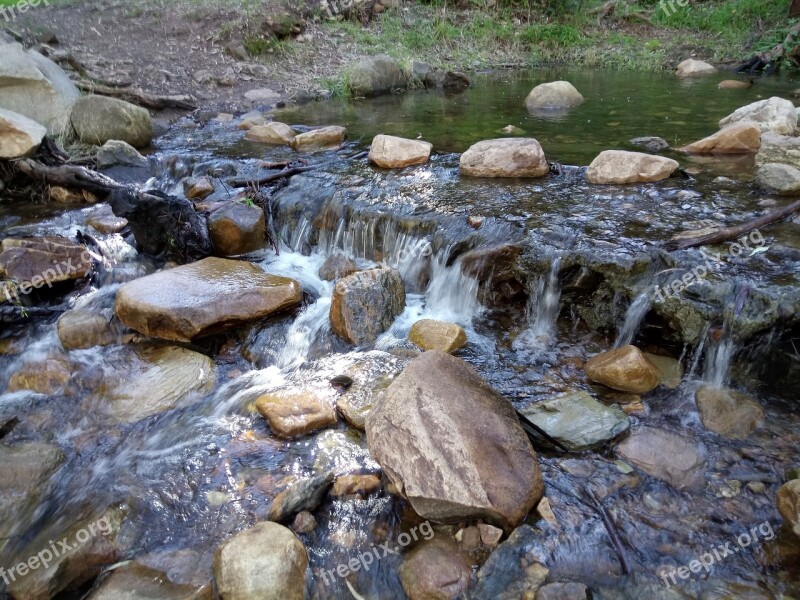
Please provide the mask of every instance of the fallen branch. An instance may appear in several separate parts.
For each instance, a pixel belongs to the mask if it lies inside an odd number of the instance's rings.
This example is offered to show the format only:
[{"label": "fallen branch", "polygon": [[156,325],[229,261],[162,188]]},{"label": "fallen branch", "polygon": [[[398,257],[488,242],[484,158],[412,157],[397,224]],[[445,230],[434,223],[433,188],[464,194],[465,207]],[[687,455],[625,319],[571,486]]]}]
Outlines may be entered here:
[{"label": "fallen branch", "polygon": [[83,167],[66,165],[58,166],[48,166],[31,159],[24,159],[14,163],[18,171],[29,178],[49,184],[86,190],[100,197],[104,197],[114,190],[122,189],[124,186],[111,178]]},{"label": "fallen branch", "polygon": [[713,232],[695,237],[668,242],[666,246],[668,250],[680,250],[705,245],[710,245],[738,238],[754,230],[783,220],[800,209],[800,199],[788,205],[758,218],[736,226],[723,228]]},{"label": "fallen branch", "polygon": [[281,179],[288,178],[301,173],[312,170],[316,167],[310,166],[305,167],[296,167],[288,169],[275,173],[256,178],[248,177],[232,178],[227,182],[233,187],[239,188],[264,185]]},{"label": "fallen branch", "polygon": [[107,96],[121,99],[150,109],[159,110],[167,108],[173,108],[183,110],[193,110],[196,108],[193,97],[186,95],[172,95],[162,96],[149,94],[141,90],[130,88],[118,88],[102,85],[83,80],[76,83],[79,89],[99,95]]},{"label": "fallen branch", "polygon": [[798,36],[800,36],[800,22],[797,22],[790,30],[782,42],[777,44],[770,50],[766,52],[756,54],[755,56],[736,67],[735,72],[743,72],[752,73],[766,69],[773,71],[781,60],[790,58],[796,53],[798,45]]}]

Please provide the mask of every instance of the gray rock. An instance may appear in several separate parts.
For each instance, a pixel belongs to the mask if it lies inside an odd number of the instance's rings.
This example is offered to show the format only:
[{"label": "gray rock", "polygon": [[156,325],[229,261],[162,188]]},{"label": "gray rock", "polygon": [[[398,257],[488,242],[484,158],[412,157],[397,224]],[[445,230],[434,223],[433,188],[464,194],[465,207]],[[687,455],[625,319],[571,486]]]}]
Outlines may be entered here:
[{"label": "gray rock", "polygon": [[407,79],[397,61],[386,55],[381,55],[373,57],[365,58],[349,66],[346,71],[350,90],[354,96],[371,97],[393,92],[407,87]]},{"label": "gray rock", "polygon": [[148,160],[143,156],[132,146],[126,142],[119,140],[109,140],[99,149],[96,156],[97,166],[102,169],[117,166],[126,166],[147,168],[149,164]]},{"label": "gray rock", "polygon": [[632,432],[629,438],[617,446],[616,451],[621,457],[648,474],[662,480],[679,489],[697,489],[702,487],[705,481],[707,450],[702,444],[696,444],[684,437],[670,432],[649,427],[643,427]]},{"label": "gray rock", "polygon": [[800,169],[800,137],[770,133],[762,133],[760,149],[756,155],[756,164],[760,166],[770,163],[782,163]]},{"label": "gray rock", "polygon": [[756,176],[756,183],[763,188],[782,194],[791,195],[800,192],[800,169],[788,164],[770,163],[759,166]]},{"label": "gray rock", "polygon": [[270,521],[283,522],[290,520],[298,513],[304,511],[313,512],[322,501],[334,480],[334,473],[329,473],[298,481],[275,497],[270,507],[268,517]]},{"label": "gray rock", "polygon": [[111,140],[121,140],[136,148],[140,148],[149,145],[152,139],[152,125],[150,113],[145,109],[119,99],[100,96],[91,95],[80,98],[75,104],[70,115],[70,122],[78,137],[81,141],[88,144],[101,145]]},{"label": "gray rock", "polygon": [[735,123],[751,123],[757,126],[764,133],[773,133],[783,135],[793,135],[797,126],[797,114],[794,106],[791,101],[776,97],[755,102],[740,108],[730,115],[719,121],[720,130]]},{"label": "gray rock", "polygon": [[550,400],[539,403],[524,410],[523,414],[553,438],[569,449],[575,451],[587,450],[602,445],[630,429],[630,419],[618,406],[607,406],[599,402],[586,392],[578,391]]},{"label": "gray rock", "polygon": [[669,149],[670,147],[669,143],[661,137],[638,137],[630,140],[630,143],[635,146],[641,147],[649,152],[654,153]]},{"label": "gray rock", "polygon": [[471,592],[471,598],[491,598],[495,600],[516,600],[527,597],[534,597],[535,592],[543,584],[547,570],[533,562],[531,555],[540,542],[540,536],[531,526],[523,525],[514,530],[506,541],[497,547],[477,573],[477,581]]},{"label": "gray rock", "polygon": [[189,584],[183,584],[171,581],[167,574],[162,571],[134,562],[114,569],[109,577],[89,596],[89,600],[151,600],[155,598],[159,600],[206,600],[212,598],[211,581],[203,585]]},{"label": "gray rock", "polygon": [[537,593],[536,600],[586,600],[588,597],[588,590],[586,586],[580,583],[570,582],[557,582],[547,584],[541,587]]}]

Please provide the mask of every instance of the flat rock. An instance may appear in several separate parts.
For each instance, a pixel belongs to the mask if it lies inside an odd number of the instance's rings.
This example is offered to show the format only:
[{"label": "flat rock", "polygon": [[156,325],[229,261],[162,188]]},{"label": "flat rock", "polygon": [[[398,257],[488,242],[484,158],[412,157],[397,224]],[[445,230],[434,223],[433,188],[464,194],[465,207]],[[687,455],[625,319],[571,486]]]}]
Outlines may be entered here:
[{"label": "flat rock", "polygon": [[122,100],[103,96],[89,95],[81,98],[74,104],[70,117],[70,123],[81,141],[88,144],[102,145],[111,140],[120,140],[136,148],[148,146],[152,139],[153,131],[150,113],[143,108]]},{"label": "flat rock", "polygon": [[658,386],[661,380],[660,372],[644,355],[639,349],[634,346],[629,345],[598,354],[587,361],[585,368],[587,376],[591,380],[616,390],[638,394],[646,393]]},{"label": "flat rock", "polygon": [[467,344],[467,337],[463,328],[456,324],[426,319],[422,319],[413,324],[409,334],[409,340],[416,345],[424,350],[437,350],[442,352],[453,353]]},{"label": "flat rock", "polygon": [[617,446],[616,451],[618,455],[646,473],[679,489],[700,489],[704,484],[708,454],[703,444],[696,444],[684,437],[670,432],[650,427],[642,427],[632,432],[627,439]]},{"label": "flat rock", "polygon": [[328,126],[313,130],[297,135],[291,144],[291,147],[298,151],[309,151],[326,149],[338,147],[344,141],[347,132],[346,128],[339,126]]},{"label": "flat rock", "polygon": [[433,147],[431,143],[418,140],[412,140],[388,135],[378,134],[373,140],[369,154],[369,160],[381,168],[400,168],[427,163]]},{"label": "flat rock", "polygon": [[211,257],[194,263],[159,272],[124,284],[117,294],[116,313],[124,324],[145,335],[184,342],[264,317],[298,305],[302,298],[302,289],[299,283],[291,279],[270,275],[250,263]]},{"label": "flat rock", "polygon": [[474,177],[541,177],[549,174],[550,169],[541,146],[535,138],[500,138],[492,140],[484,140],[473,145],[460,157],[460,171],[462,175]]},{"label": "flat rock", "polygon": [[23,115],[0,108],[0,159],[13,159],[25,157],[33,153],[39,146],[42,140],[47,133],[47,129],[35,121]]},{"label": "flat rock", "polygon": [[443,538],[434,538],[422,543],[406,555],[399,571],[402,587],[409,600],[429,600],[433,598],[440,600],[449,600],[462,597],[469,587],[471,576],[471,565],[455,543]]},{"label": "flat rock", "polygon": [[746,122],[731,125],[710,136],[683,147],[678,150],[690,154],[744,154],[757,153],[760,147],[761,131],[757,126]]},{"label": "flat rock", "polygon": [[720,89],[746,89],[752,87],[752,81],[730,80],[724,80],[719,83],[717,87]]},{"label": "flat rock", "polygon": [[710,75],[716,73],[717,69],[708,63],[699,60],[691,59],[686,59],[677,65],[676,74],[678,77],[685,78],[698,77]]},{"label": "flat rock", "polygon": [[793,135],[797,126],[797,115],[793,102],[777,97],[773,97],[765,100],[758,101],[740,108],[735,111],[730,115],[719,121],[719,128],[723,129],[733,124],[746,123],[757,126],[763,133],[772,133],[782,135]]},{"label": "flat rock", "polygon": [[659,181],[670,177],[680,164],[676,161],[665,157],[636,152],[616,150],[607,150],[600,153],[591,163],[587,172],[587,182],[594,184],[622,184]]},{"label": "flat rock", "polygon": [[800,137],[788,135],[781,135],[767,132],[762,134],[761,139],[761,145],[759,151],[756,156],[756,164],[760,166],[771,163],[779,163],[789,165],[794,167],[800,169]]},{"label": "flat rock", "polygon": [[245,136],[246,140],[272,145],[290,145],[294,142],[296,135],[294,131],[286,124],[278,122],[269,122],[262,125],[256,124],[249,127]]},{"label": "flat rock", "polygon": [[366,419],[366,430],[370,453],[396,488],[407,497],[414,509],[421,517],[441,522],[481,519],[504,528],[509,528],[519,523],[542,497],[544,489],[537,457],[509,402],[495,391],[466,363],[446,353],[429,351],[416,358],[388,388],[384,397]]},{"label": "flat rock", "polygon": [[556,81],[547,83],[541,84],[533,88],[527,97],[525,103],[528,110],[532,112],[543,110],[564,110],[572,108],[581,104],[584,102],[584,98],[572,84],[566,81]]},{"label": "flat rock", "polygon": [[65,281],[81,279],[88,274],[92,266],[91,257],[84,246],[76,244],[69,239],[57,236],[48,236],[37,238],[5,238],[0,245],[0,276],[10,279],[20,284],[26,283],[37,288]]},{"label": "flat rock", "polygon": [[272,392],[261,396],[255,403],[256,408],[268,421],[271,429],[275,435],[285,438],[290,438],[306,434],[316,430],[332,426],[338,423],[333,401],[312,390],[306,391],[284,391]]},{"label": "flat rock", "polygon": [[733,390],[715,388],[711,386],[703,386],[696,391],[695,398],[703,425],[709,430],[728,438],[737,440],[744,439],[757,428],[764,424],[764,412],[760,405],[747,395]]}]

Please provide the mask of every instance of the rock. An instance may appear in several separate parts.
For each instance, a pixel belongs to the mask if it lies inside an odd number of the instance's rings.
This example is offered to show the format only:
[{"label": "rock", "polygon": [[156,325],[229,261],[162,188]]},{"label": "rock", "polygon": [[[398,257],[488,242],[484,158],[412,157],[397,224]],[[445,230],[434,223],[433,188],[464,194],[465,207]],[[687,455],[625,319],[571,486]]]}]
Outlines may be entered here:
[{"label": "rock", "polygon": [[96,158],[98,168],[103,169],[115,166],[127,166],[145,168],[149,167],[149,161],[143,156],[132,146],[126,142],[119,140],[109,140],[103,144],[97,153]]},{"label": "rock", "polygon": [[395,269],[384,267],[355,273],[338,281],[331,301],[330,318],[333,331],[347,342],[358,345],[373,343],[378,336],[389,328],[397,316],[402,313],[405,307],[405,289],[400,274]]},{"label": "rock", "polygon": [[124,375],[118,370],[112,370],[106,375],[102,384],[95,395],[86,400],[85,408],[90,412],[113,423],[129,424],[138,422],[153,415],[171,410],[194,395],[199,398],[210,392],[216,383],[216,368],[213,361],[205,355],[183,348],[174,346],[136,347],[125,365]]},{"label": "rock", "polygon": [[358,362],[348,369],[347,373],[352,376],[352,385],[337,399],[337,409],[349,424],[361,430],[365,429],[365,421],[374,404],[393,380],[403,369],[406,363],[388,353],[373,351],[366,355],[363,360]]},{"label": "rock", "polygon": [[399,570],[402,587],[409,600],[450,600],[463,596],[469,586],[471,577],[471,565],[452,541],[436,538],[422,543],[407,554]]},{"label": "rock", "polygon": [[584,98],[571,83],[564,81],[553,82],[541,84],[532,89],[525,101],[526,107],[530,112],[534,112],[544,110],[564,110],[572,108],[581,104],[584,102]]},{"label": "rock", "polygon": [[369,160],[382,168],[401,168],[413,165],[428,163],[432,148],[432,144],[423,141],[406,139],[398,137],[380,134],[373,139],[369,155]]},{"label": "rock", "polygon": [[[296,135],[294,131],[286,124],[278,122],[271,122],[263,124],[255,124],[248,128],[245,138],[246,140],[273,145],[290,145],[294,142]],[[240,129],[245,122],[242,122]]]},{"label": "rock", "polygon": [[92,266],[91,256],[84,246],[73,243],[69,239],[57,236],[48,236],[37,238],[5,238],[0,244],[0,278],[10,279],[20,284],[19,289],[24,293],[29,293],[31,286],[38,289],[45,285],[49,287],[60,282],[81,279],[88,274]]},{"label": "rock", "polygon": [[291,527],[296,533],[305,534],[313,532],[317,526],[317,522],[314,516],[309,511],[301,511],[296,516]]},{"label": "rock", "polygon": [[739,123],[727,127],[710,136],[683,147],[678,150],[690,154],[740,154],[757,153],[760,147],[761,132],[759,128],[749,123]]},{"label": "rock", "polygon": [[516,600],[535,597],[536,592],[545,581],[549,573],[548,569],[539,563],[535,562],[536,550],[541,542],[541,534],[528,525],[522,525],[514,530],[506,541],[497,547],[477,573],[477,580],[471,594],[472,598],[490,598],[494,600]]},{"label": "rock", "polygon": [[298,151],[305,151],[325,149],[336,147],[344,141],[347,131],[344,127],[336,126],[329,126],[313,130],[297,135],[292,143],[290,144],[292,148]]},{"label": "rock", "polygon": [[756,102],[740,108],[719,122],[719,128],[723,129],[733,124],[746,123],[758,126],[762,133],[771,133],[785,135],[793,135],[797,125],[797,115],[794,105],[790,101],[777,97],[774,97]]},{"label": "rock", "polygon": [[746,89],[752,87],[752,81],[730,80],[724,80],[719,83],[717,87],[720,89]]},{"label": "rock", "polygon": [[80,92],[64,71],[52,61],[35,51],[26,51],[21,44],[13,43],[3,45],[0,41],[0,56],[4,57],[0,63],[0,108],[21,114],[45,126],[51,135],[61,135],[68,127],[71,109],[80,96]]},{"label": "rock", "polygon": [[[30,570],[28,574],[13,581],[7,588],[12,597],[29,600],[48,600],[58,596],[62,591],[75,589],[97,577],[105,567],[118,561],[120,557],[118,542],[119,531],[128,510],[124,507],[111,507],[101,514],[76,523],[66,530],[55,530],[54,526],[46,527],[36,536],[19,555],[23,560],[36,556],[44,549],[49,547],[49,542],[53,540],[73,540],[71,552],[60,552],[45,568],[42,563],[38,569]],[[77,534],[82,531],[81,538],[90,533],[85,543],[76,544]]]},{"label": "rock", "polygon": [[116,315],[127,326],[148,336],[184,342],[267,316],[298,305],[303,297],[300,283],[290,279],[267,274],[257,267],[249,263],[212,257],[157,273],[124,284],[118,291],[116,302]]},{"label": "rock", "polygon": [[572,451],[580,451],[595,448],[617,437],[630,429],[630,419],[618,406],[607,406],[599,402],[586,392],[579,391],[566,394],[557,398],[538,403],[522,411],[524,415],[553,438]]},{"label": "rock", "polygon": [[783,484],[779,489],[776,498],[778,511],[796,536],[800,537],[800,480],[796,479]]},{"label": "rock", "polygon": [[337,497],[339,496],[358,495],[365,496],[381,489],[381,480],[379,476],[373,475],[344,475],[336,478],[330,495]]},{"label": "rock", "polygon": [[113,314],[100,313],[85,309],[74,309],[66,312],[58,319],[57,324],[58,336],[62,346],[66,350],[84,349],[98,346],[105,346],[118,343],[119,339],[117,328],[112,324]]},{"label": "rock", "polygon": [[541,146],[535,138],[501,138],[499,139],[481,141],[471,146],[460,158],[460,170],[462,175],[476,177],[541,177],[548,174],[550,169]]},{"label": "rock", "polygon": [[242,118],[238,125],[238,129],[243,130],[249,130],[258,126],[263,126],[267,124],[265,117],[260,112],[256,111],[242,116]]},{"label": "rock", "polygon": [[237,534],[220,546],[215,556],[214,569],[217,589],[221,600],[303,600],[305,596],[305,578],[308,565],[308,556],[303,545],[289,529],[275,523],[263,522]]},{"label": "rock", "polygon": [[652,153],[660,152],[671,148],[668,142],[662,138],[658,137],[638,137],[630,140],[630,143],[635,146],[640,146]]},{"label": "rock", "polygon": [[686,59],[677,65],[676,74],[678,77],[685,78],[697,77],[709,75],[716,73],[717,69],[711,65],[703,61],[692,59]]},{"label": "rock", "polygon": [[677,161],[664,157],[642,153],[616,150],[607,150],[600,153],[591,163],[587,172],[587,182],[594,184],[621,184],[659,181],[670,177],[679,165]]},{"label": "rock", "polygon": [[589,593],[587,587],[581,583],[569,582],[554,582],[542,586],[537,593],[536,600],[587,600]]},{"label": "rock", "polygon": [[791,195],[800,192],[800,169],[787,164],[771,163],[767,163],[762,165],[758,168],[755,181],[762,188],[781,194]]},{"label": "rock", "polygon": [[320,278],[326,281],[334,281],[340,278],[347,277],[359,271],[354,261],[342,254],[333,254],[327,258],[319,270],[318,274]]},{"label": "rock", "polygon": [[490,548],[496,547],[499,543],[503,535],[503,531],[500,529],[489,524],[479,523],[477,527],[480,533],[481,542],[486,546]]},{"label": "rock", "polygon": [[298,392],[273,392],[260,396],[255,404],[257,410],[267,419],[274,434],[280,437],[289,438],[304,435],[316,430],[332,426],[338,422],[333,402],[313,391],[300,391]]},{"label": "rock", "polygon": [[745,394],[731,390],[715,388],[711,386],[703,386],[696,391],[695,399],[699,410],[702,423],[707,429],[725,437],[736,440],[744,439],[757,428],[762,426],[764,422],[764,412],[760,405],[751,398]]},{"label": "rock", "polygon": [[426,319],[415,322],[409,333],[409,340],[416,345],[424,350],[437,350],[442,352],[453,353],[467,344],[467,337],[463,328],[456,324]]},{"label": "rock", "polygon": [[0,159],[13,159],[25,157],[33,153],[39,146],[42,140],[47,133],[47,129],[26,116],[0,108]]},{"label": "rock", "polygon": [[632,432],[630,437],[617,446],[616,451],[621,457],[646,473],[679,489],[699,489],[703,487],[705,480],[706,462],[708,455],[704,446],[695,444],[685,437],[670,432],[649,427],[643,427]]},{"label": "rock", "polygon": [[351,65],[346,69],[348,84],[351,94],[356,97],[368,97],[391,93],[399,89],[404,89],[408,86],[406,77],[397,61],[386,55],[380,55],[373,57],[365,58]]},{"label": "rock", "polygon": [[209,231],[216,254],[220,256],[236,256],[260,250],[266,245],[266,220],[264,210],[258,206],[235,201],[228,203],[220,209],[212,213],[209,219]]},{"label": "rock", "polygon": [[416,512],[423,518],[441,522],[481,519],[504,528],[511,528],[523,519],[543,495],[543,484],[537,457],[509,402],[490,387],[464,362],[448,354],[430,350],[416,358],[388,388],[384,397],[366,418],[366,431],[370,452],[391,482],[407,497]]},{"label": "rock", "polygon": [[456,71],[447,71],[444,76],[442,86],[445,90],[452,91],[462,91],[468,89],[471,85],[471,80],[465,73]]},{"label": "rock", "polygon": [[97,231],[102,234],[111,234],[121,232],[128,224],[127,219],[116,217],[108,204],[101,206],[88,217],[86,223]]},{"label": "rock", "polygon": [[109,577],[91,593],[87,600],[148,600],[156,598],[160,600],[212,600],[213,594],[210,581],[206,584],[201,586],[189,584],[182,584],[171,581],[167,574],[159,570],[133,562],[114,569]]},{"label": "rock", "polygon": [[510,135],[522,135],[526,132],[519,127],[512,125],[508,125],[499,130],[503,133]]},{"label": "rock", "polygon": [[87,190],[70,189],[60,186],[49,186],[47,191],[50,201],[65,204],[81,204],[97,202],[97,198]]},{"label": "rock", "polygon": [[281,95],[273,90],[268,88],[259,88],[248,91],[244,95],[245,99],[255,103],[269,105],[273,105],[281,100]]},{"label": "rock", "polygon": [[661,377],[658,370],[644,355],[638,348],[630,345],[601,353],[589,359],[586,364],[585,369],[589,379],[613,389],[636,394],[641,394],[649,392],[659,385]]},{"label": "rock", "polygon": [[[661,380],[661,385],[669,389],[675,389],[679,387],[683,378],[683,368],[680,362],[674,358],[647,353],[643,353],[647,360],[658,370]],[[640,399],[634,396],[629,403],[637,403]]]},{"label": "rock", "polygon": [[191,200],[198,199],[202,200],[211,194],[215,191],[215,186],[209,177],[202,177],[196,178],[192,177],[187,179],[183,182],[184,195]]},{"label": "rock", "polygon": [[481,545],[481,541],[480,530],[475,526],[471,526],[459,530],[455,535],[455,539],[458,543],[461,549],[470,552],[478,549]]},{"label": "rock", "polygon": [[51,396],[59,394],[69,395],[68,385],[71,378],[71,372],[70,367],[66,360],[60,357],[49,357],[35,362],[24,363],[14,371],[8,381],[7,392],[27,390]]},{"label": "rock", "polygon": [[148,146],[152,139],[152,125],[150,113],[145,109],[119,99],[93,95],[81,97],[75,104],[70,115],[70,122],[78,137],[83,143],[98,145],[102,145],[111,140],[123,141],[136,148]]},{"label": "rock", "polygon": [[312,511],[316,509],[324,498],[333,481],[333,474],[329,473],[298,481],[285,490],[276,495],[269,509],[268,517],[270,521],[283,522],[288,520],[301,511]]},{"label": "rock", "polygon": [[761,146],[756,156],[756,164],[760,166],[771,163],[783,163],[794,167],[800,169],[800,137],[781,135],[770,133],[763,133],[761,139]]}]

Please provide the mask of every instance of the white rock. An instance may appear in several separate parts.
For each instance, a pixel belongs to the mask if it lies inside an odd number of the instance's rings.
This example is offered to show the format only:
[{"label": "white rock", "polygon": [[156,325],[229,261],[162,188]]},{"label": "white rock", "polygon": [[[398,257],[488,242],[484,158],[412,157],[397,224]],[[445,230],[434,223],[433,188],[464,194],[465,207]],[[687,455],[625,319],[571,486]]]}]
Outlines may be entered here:
[{"label": "white rock", "polygon": [[34,151],[40,144],[47,132],[46,128],[25,116],[8,110],[0,109],[0,158],[9,159],[19,158],[27,155]]},{"label": "white rock", "polygon": [[730,115],[722,119],[719,123],[721,129],[737,123],[750,122],[758,127],[764,133],[772,133],[786,135],[793,134],[797,126],[797,115],[794,105],[790,101],[777,97],[773,97],[768,99],[759,101],[740,108]]}]

